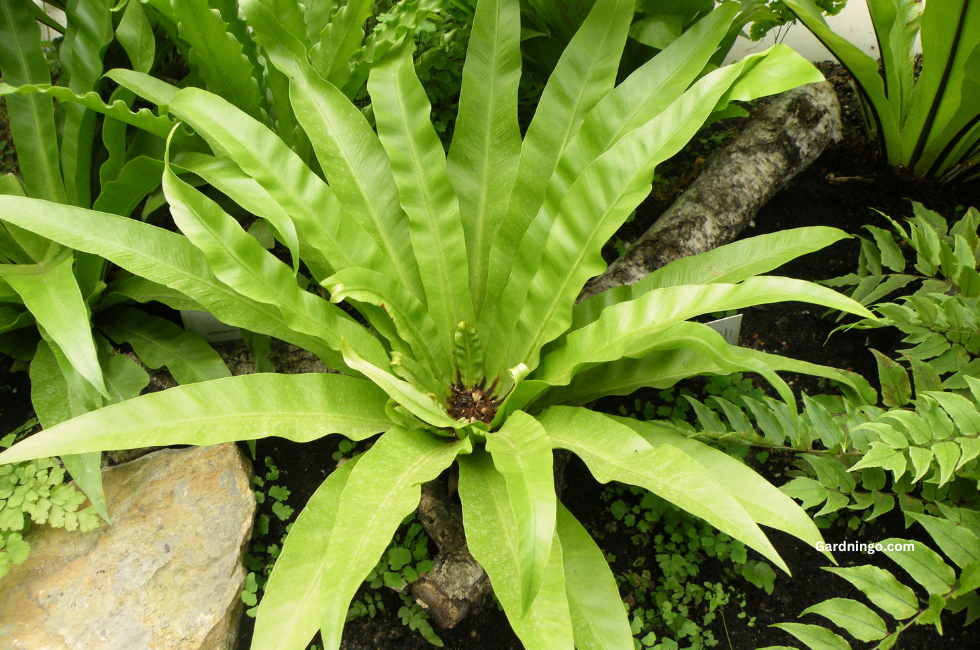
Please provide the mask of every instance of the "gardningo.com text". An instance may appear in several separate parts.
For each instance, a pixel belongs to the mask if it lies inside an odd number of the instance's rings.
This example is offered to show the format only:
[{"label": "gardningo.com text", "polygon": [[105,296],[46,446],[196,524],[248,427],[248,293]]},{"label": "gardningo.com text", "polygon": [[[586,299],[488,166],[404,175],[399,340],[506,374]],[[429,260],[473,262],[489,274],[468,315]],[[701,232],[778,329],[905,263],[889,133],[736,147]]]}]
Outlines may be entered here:
[{"label": "gardningo.com text", "polygon": [[817,542],[815,546],[816,550],[821,552],[825,551],[834,552],[860,552],[870,554],[877,552],[888,551],[902,552],[905,551],[911,552],[915,550],[915,542],[891,543],[885,544],[878,542],[871,543],[855,542],[845,542],[833,543]]}]

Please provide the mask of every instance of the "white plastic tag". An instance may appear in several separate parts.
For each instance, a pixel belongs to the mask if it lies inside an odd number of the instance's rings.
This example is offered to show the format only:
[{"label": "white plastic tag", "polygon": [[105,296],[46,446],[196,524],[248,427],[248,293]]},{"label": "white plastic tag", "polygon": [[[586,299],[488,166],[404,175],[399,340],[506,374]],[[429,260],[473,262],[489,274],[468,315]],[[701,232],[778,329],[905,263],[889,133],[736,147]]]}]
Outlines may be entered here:
[{"label": "white plastic tag", "polygon": [[713,321],[705,324],[710,327],[722,335],[726,342],[733,346],[738,345],[739,335],[742,318],[742,314],[736,314],[736,315]]}]

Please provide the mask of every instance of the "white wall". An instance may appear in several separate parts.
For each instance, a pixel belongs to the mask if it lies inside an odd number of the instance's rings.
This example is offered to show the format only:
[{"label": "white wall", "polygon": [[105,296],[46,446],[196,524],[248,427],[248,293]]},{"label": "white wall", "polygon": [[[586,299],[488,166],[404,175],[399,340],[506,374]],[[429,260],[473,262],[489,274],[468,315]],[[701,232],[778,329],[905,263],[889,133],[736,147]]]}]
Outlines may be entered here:
[{"label": "white wall", "polygon": [[[872,25],[865,0],[850,0],[838,16],[827,17],[827,22],[836,33],[862,48],[866,53],[875,58],[880,58]],[[780,41],[792,48],[810,61],[818,62],[835,59],[828,50],[824,48],[801,22],[789,27],[785,40],[780,36]],[[748,54],[759,52],[773,45],[777,30],[773,30],[764,38],[756,43],[740,37],[726,60],[727,64]],[[916,53],[922,52],[917,38]]]}]

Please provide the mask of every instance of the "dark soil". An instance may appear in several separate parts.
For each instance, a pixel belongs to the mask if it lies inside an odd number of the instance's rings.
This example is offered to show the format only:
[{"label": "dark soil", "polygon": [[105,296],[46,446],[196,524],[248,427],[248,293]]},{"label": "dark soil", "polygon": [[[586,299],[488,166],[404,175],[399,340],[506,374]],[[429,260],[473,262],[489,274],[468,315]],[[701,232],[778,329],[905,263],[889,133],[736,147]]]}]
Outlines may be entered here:
[{"label": "dark soil", "polygon": [[[911,215],[910,198],[952,219],[960,206],[980,205],[980,182],[940,187],[879,166],[869,145],[848,82],[835,65],[823,67],[842,100],[845,125],[843,141],[833,145],[762,210],[744,237],[795,227],[817,225],[835,226],[855,235],[867,224],[889,228],[873,207],[899,220]],[[821,569],[829,564],[822,555],[788,535],[772,531],[772,542],[793,572],[793,579],[779,575],[772,596],[746,582],[735,586],[746,595],[745,611],[757,619],[752,627],[736,616],[737,609],[729,605],[710,628],[721,647],[742,650],[767,646],[803,647],[787,634],[766,626],[780,621],[795,621],[803,609],[830,597],[861,597],[848,583]],[[895,334],[885,331],[839,333],[825,343],[836,324],[832,318],[821,318],[822,309],[794,304],[782,304],[747,310],[742,325],[741,344],[826,365],[852,369],[875,383],[876,367],[869,346],[887,353],[896,344]],[[637,211],[637,217],[616,235],[624,243],[641,234],[699,172],[705,157],[745,123],[737,120],[719,124],[662,168],[652,197]],[[282,476],[277,482],[292,491],[287,504],[299,511],[333,466],[338,440],[334,438],[302,445],[279,439],[259,441],[257,458],[272,457]],[[391,591],[384,601],[389,614],[350,622],[345,630],[343,647],[352,650],[421,650],[431,647],[418,634],[403,626],[395,615],[402,601]],[[490,603],[479,615],[469,617],[453,630],[437,630],[447,648],[458,650],[515,650],[521,647],[502,613]],[[563,502],[590,530],[603,531],[614,519],[599,498],[602,488],[576,458],[568,464]],[[859,246],[854,239],[787,265],[776,273],[811,280],[836,277],[856,270]],[[980,625],[962,628],[963,615],[947,615],[943,617],[944,636],[938,637],[932,628],[917,628],[904,633],[896,647],[953,650],[980,647]],[[9,373],[10,359],[0,358],[0,436],[20,425],[31,416],[27,373]],[[924,538],[914,529],[906,530],[900,513],[893,511],[860,531],[859,541],[868,542],[887,537]],[[647,552],[624,537],[603,536],[604,550],[617,556],[616,569]],[[840,565],[871,563],[895,570],[883,554],[838,553]],[[788,461],[774,456],[762,471],[778,486]],[[791,377],[794,389],[814,393],[828,390],[809,378]],[[240,650],[249,648],[253,620],[242,617]],[[848,538],[842,525],[823,531],[828,543]],[[279,540],[286,526],[273,516],[269,540]],[[703,568],[705,580],[722,573],[723,567],[706,562]],[[634,396],[602,405],[614,412],[618,403],[632,404]],[[825,623],[810,614],[802,622]]]}]

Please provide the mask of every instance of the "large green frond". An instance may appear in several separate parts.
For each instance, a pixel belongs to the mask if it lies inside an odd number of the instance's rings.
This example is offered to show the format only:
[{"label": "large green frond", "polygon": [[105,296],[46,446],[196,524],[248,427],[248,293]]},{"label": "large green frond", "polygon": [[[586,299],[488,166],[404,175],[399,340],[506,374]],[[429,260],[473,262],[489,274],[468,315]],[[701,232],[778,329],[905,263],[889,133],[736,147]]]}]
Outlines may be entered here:
[{"label": "large green frond", "polygon": [[265,373],[239,376],[176,387],[96,410],[38,433],[0,454],[0,463],[12,463],[49,456],[183,444],[206,445],[276,436],[299,442],[307,442],[334,433],[340,433],[354,440],[364,439],[390,427],[391,423],[385,414],[386,394],[368,380],[328,373],[285,375]]},{"label": "large green frond", "polygon": [[326,552],[320,585],[320,595],[322,612],[321,635],[325,650],[338,650],[350,602],[364,579],[375,566],[401,522],[418,507],[421,496],[421,485],[435,478],[454,461],[458,454],[468,454],[472,449],[470,438],[461,441],[436,437],[425,431],[394,427],[382,436],[362,458],[352,472],[341,495]]},{"label": "large green frond", "polygon": [[788,572],[788,568],[749,514],[715,477],[689,456],[678,449],[666,446],[655,448],[630,428],[604,415],[576,407],[552,407],[539,417],[555,447],[571,450],[583,460],[597,480],[604,483],[614,480],[645,488],[693,514],[704,519],[720,530],[750,546]]},{"label": "large green frond", "polygon": [[467,251],[458,202],[447,172],[445,153],[430,119],[430,106],[424,90],[416,75],[412,58],[413,41],[407,40],[390,52],[371,72],[368,83],[378,125],[378,134],[389,156],[402,207],[409,218],[409,230],[422,278],[428,310],[442,334],[451,342],[459,322],[474,322],[472,298],[469,291]]},{"label": "large green frond", "polygon": [[523,615],[517,521],[511,504],[505,477],[495,469],[490,453],[478,451],[459,458],[459,489],[468,548],[487,573],[494,587],[494,592],[504,609],[512,628],[528,650],[573,650],[572,624],[565,588],[561,545],[556,535],[542,585],[527,614]]}]

